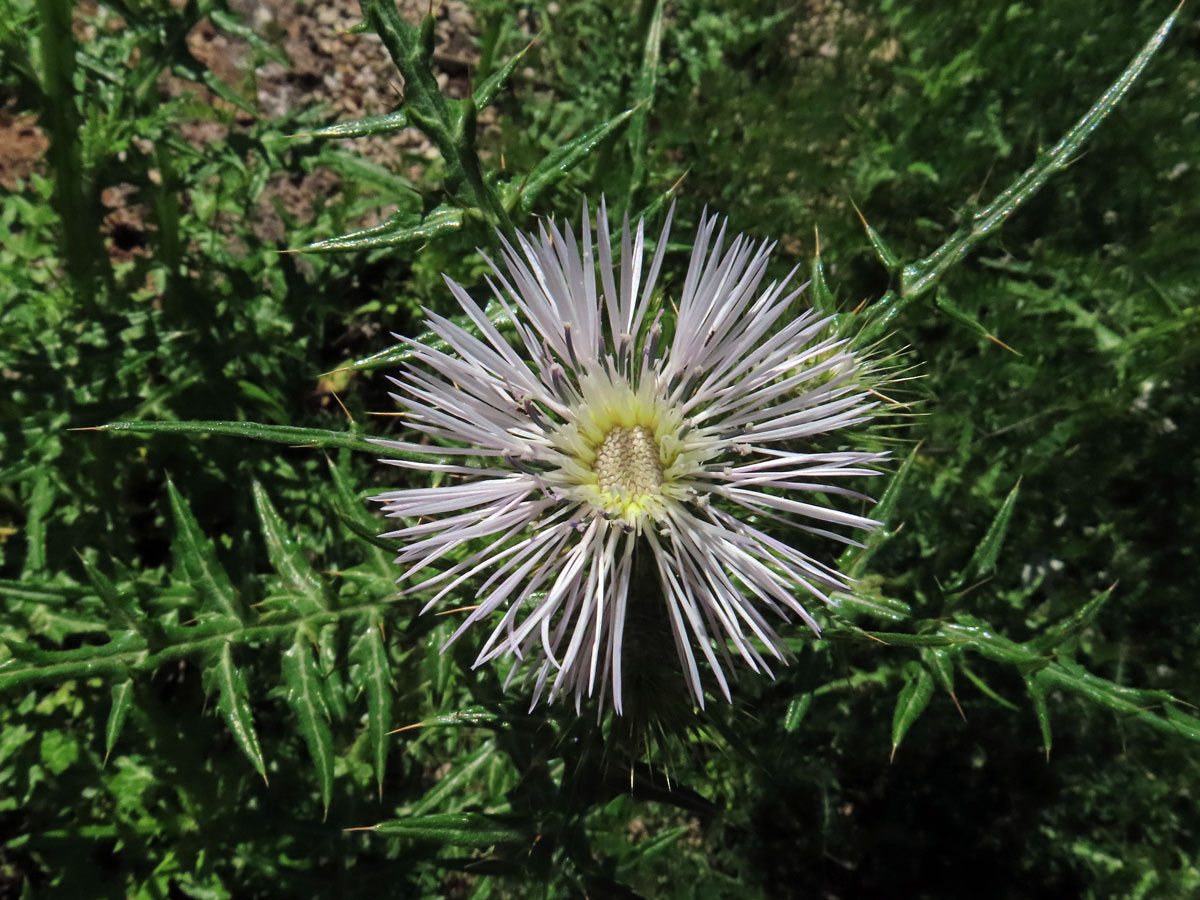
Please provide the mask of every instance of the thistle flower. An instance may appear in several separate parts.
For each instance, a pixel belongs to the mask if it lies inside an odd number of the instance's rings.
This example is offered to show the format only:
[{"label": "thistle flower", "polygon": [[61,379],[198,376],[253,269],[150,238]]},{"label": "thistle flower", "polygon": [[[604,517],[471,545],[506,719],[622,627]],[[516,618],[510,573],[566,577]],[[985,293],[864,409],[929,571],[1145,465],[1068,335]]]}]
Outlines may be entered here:
[{"label": "thistle flower", "polygon": [[[385,462],[449,476],[442,486],[392,491],[377,496],[388,516],[416,520],[383,536],[404,541],[398,558],[413,589],[436,590],[425,610],[477,577],[477,604],[447,643],[485,620],[491,629],[474,666],[508,655],[515,659],[508,681],[527,664],[533,666],[533,705],[549,684],[549,696],[572,692],[577,703],[597,693],[622,713],[623,636],[631,603],[664,603],[678,658],[695,704],[704,707],[703,662],[727,700],[731,696],[726,669],[738,655],[752,671],[770,674],[766,655],[783,661],[787,652],[769,620],[799,618],[818,634],[820,628],[796,595],[828,600],[826,591],[847,587],[840,573],[766,530],[777,524],[852,543],[830,527],[866,529],[876,524],[864,517],[799,498],[807,494],[862,496],[834,482],[865,473],[886,454],[859,451],[811,452],[813,439],[867,421],[876,403],[863,383],[866,366],[834,331],[830,317],[792,306],[802,288],[788,290],[791,276],[760,289],[774,244],[755,244],[741,235],[726,244],[726,224],[706,215],[698,228],[685,281],[676,297],[661,297],[657,283],[670,229],[669,214],[647,269],[643,221],[632,237],[626,220],[616,267],[603,201],[594,240],[585,203],[581,247],[569,225],[503,243],[503,268],[489,260],[491,294],[516,333],[511,343],[460,285],[446,279],[474,331],[427,310],[428,326],[444,350],[404,338],[412,357],[395,384],[409,424],[441,445],[377,440],[410,456]],[[441,562],[432,577],[416,577]]]}]

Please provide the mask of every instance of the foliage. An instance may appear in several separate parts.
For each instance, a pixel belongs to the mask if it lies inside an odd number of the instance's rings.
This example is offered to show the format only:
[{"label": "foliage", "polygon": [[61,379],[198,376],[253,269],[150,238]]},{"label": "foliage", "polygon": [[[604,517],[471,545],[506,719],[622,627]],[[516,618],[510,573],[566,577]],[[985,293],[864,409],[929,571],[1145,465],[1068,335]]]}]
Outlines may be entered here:
[{"label": "foliage", "polygon": [[[0,834],[0,896],[529,896],[625,896],[946,895],[971,882],[980,896],[1188,896],[1200,887],[1191,778],[1196,769],[1197,629],[1190,613],[1199,533],[1182,500],[1197,476],[1197,174],[1193,165],[1200,67],[1170,43],[1135,47],[1169,13],[1158,4],[810,3],[681,0],[677,3],[477,5],[480,60],[469,95],[451,100],[434,77],[435,21],[412,25],[385,0],[362,0],[364,22],[380,34],[404,81],[404,105],[370,121],[331,123],[320,108],[270,117],[258,111],[255,86],[217,78],[185,38],[203,23],[245,41],[251,70],[287,57],[219,0],[158,4],[111,0],[71,12],[50,0],[10,0],[0,31],[3,88],[17,110],[36,112],[50,143],[43,167],[2,197],[0,416]],[[733,227],[781,239],[785,257],[812,254],[811,302],[837,312],[847,332],[918,368],[893,422],[896,469],[874,514],[887,524],[840,561],[860,581],[826,613],[825,641],[795,635],[796,662],[770,682],[740,681],[735,706],[673,717],[659,741],[557,707],[534,714],[460,643],[439,654],[452,622],[395,595],[392,555],[363,499],[396,476],[372,465],[365,410],[388,408],[381,370],[405,358],[386,332],[417,333],[421,307],[450,311],[439,273],[478,281],[480,246],[603,192],[617,211],[656,218],[674,200],[683,235],[705,202],[729,214]],[[419,180],[366,163],[343,139],[392,134],[415,126],[437,153]],[[109,191],[137,199],[141,222],[114,227]],[[277,188],[290,178],[309,192],[311,216],[289,211]],[[195,122],[216,137],[188,139]],[[490,105],[498,127],[477,125]]]}]

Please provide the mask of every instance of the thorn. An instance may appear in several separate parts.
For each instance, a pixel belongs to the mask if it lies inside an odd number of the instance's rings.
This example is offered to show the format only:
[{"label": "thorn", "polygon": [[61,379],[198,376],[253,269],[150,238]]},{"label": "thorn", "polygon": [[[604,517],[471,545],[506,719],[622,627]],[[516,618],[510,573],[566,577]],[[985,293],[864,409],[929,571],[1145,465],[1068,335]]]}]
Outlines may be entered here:
[{"label": "thorn", "polygon": [[467,606],[441,611],[434,614],[437,616],[446,615],[464,611],[471,611],[479,608],[478,604],[473,606]]},{"label": "thorn", "polygon": [[347,420],[352,424],[354,424],[354,419],[345,405],[335,390],[331,390],[330,392],[346,416]]},{"label": "thorn", "polygon": [[956,696],[955,692],[952,689],[949,694],[960,716],[964,722],[967,721],[965,714]]},{"label": "thorn", "polygon": [[418,722],[387,732],[388,735],[395,734],[422,727],[426,723]]},{"label": "thorn", "polygon": [[852,197],[848,197],[849,200],[855,212],[864,228],[869,230],[870,227],[863,214]]},{"label": "thorn", "polygon": [[343,829],[344,832],[373,831],[376,826],[358,826],[356,827],[351,827]]},{"label": "thorn", "polygon": [[994,172],[996,161],[993,160],[988,169],[977,191],[971,196],[971,202],[976,204],[980,201],[983,191]]},{"label": "thorn", "polygon": [[986,335],[987,339],[993,342],[1008,351],[1019,357],[1023,357],[1023,354],[1006,344],[993,335],[989,334]]},{"label": "thorn", "polygon": [[893,743],[890,756],[889,757],[889,764],[893,763],[895,755],[897,748],[897,744]]},{"label": "thorn", "polygon": [[77,427],[66,429],[69,431],[102,431],[107,430],[108,426],[104,425],[105,426],[95,426]]},{"label": "thorn", "polygon": [[992,580],[995,576],[989,576],[963,589],[957,593],[957,598],[962,598],[972,591]]},{"label": "thorn", "polygon": [[672,195],[684,180],[690,173],[691,169],[689,168],[683,172],[667,193]]},{"label": "thorn", "polygon": [[859,303],[858,306],[853,309],[851,314],[859,314],[866,305],[868,301],[865,299]]},{"label": "thorn", "polygon": [[879,397],[887,402],[897,406],[906,407],[909,405],[893,399],[874,389],[870,389],[869,393]]}]

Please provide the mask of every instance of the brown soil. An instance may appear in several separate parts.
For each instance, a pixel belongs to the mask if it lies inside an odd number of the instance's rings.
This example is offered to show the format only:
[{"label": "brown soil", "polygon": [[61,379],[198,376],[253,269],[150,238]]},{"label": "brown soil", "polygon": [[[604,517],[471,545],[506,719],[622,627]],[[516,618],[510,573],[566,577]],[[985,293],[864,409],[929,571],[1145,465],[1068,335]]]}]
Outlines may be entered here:
[{"label": "brown soil", "polygon": [[16,189],[18,180],[27,179],[32,173],[43,171],[42,159],[49,145],[48,139],[37,124],[37,117],[30,113],[14,113],[0,108],[0,186],[11,191]]},{"label": "brown soil", "polygon": [[[299,5],[292,0],[232,0],[231,7],[246,25],[288,54],[290,66],[260,59],[247,42],[227,34],[205,20],[188,35],[189,49],[211,72],[240,95],[252,101],[262,118],[279,118],[302,109],[320,108],[327,111],[326,121],[347,121],[391,112],[400,106],[404,83],[377,35],[351,33],[362,19],[357,0],[329,0]],[[470,91],[470,74],[478,62],[474,18],[463,0],[443,0],[434,11],[436,26],[435,72],[440,86],[449,97],[462,98]],[[336,175],[318,171],[297,182],[282,176],[272,179],[255,210],[255,231],[262,240],[285,241],[280,208],[303,223],[311,219],[313,196],[331,197],[340,187]],[[348,140],[345,145],[373,162],[418,181],[425,166],[439,154],[426,137],[415,128],[393,134]],[[225,137],[224,125],[198,120],[180,125],[181,134],[196,146]],[[163,85],[166,93],[198,92],[203,102],[219,107],[228,107],[205,87],[167,77]],[[418,24],[429,8],[428,0],[401,0],[398,10],[407,21]],[[235,119],[241,125],[249,125],[253,120],[240,112]],[[486,110],[480,122],[484,127],[491,121]],[[363,227],[375,224],[374,220],[357,223]]]}]

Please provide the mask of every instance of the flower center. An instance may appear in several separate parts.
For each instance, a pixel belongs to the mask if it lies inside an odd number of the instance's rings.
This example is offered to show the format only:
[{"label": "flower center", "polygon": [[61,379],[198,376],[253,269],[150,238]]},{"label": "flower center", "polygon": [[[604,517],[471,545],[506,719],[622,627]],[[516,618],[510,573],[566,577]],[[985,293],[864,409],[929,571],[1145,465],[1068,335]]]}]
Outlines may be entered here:
[{"label": "flower center", "polygon": [[652,431],[641,425],[617,426],[610,429],[597,449],[593,467],[600,491],[627,501],[635,501],[647,495],[657,495],[663,482],[663,470],[660,458],[660,449]]}]

